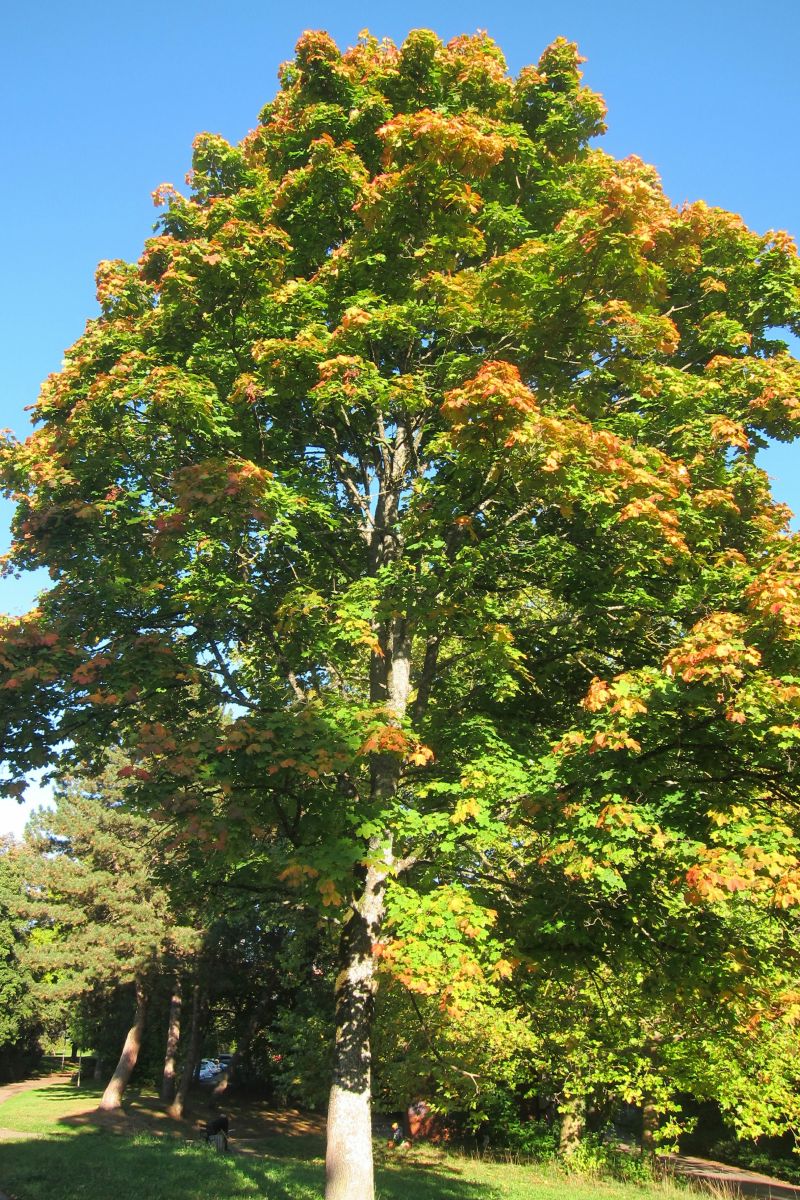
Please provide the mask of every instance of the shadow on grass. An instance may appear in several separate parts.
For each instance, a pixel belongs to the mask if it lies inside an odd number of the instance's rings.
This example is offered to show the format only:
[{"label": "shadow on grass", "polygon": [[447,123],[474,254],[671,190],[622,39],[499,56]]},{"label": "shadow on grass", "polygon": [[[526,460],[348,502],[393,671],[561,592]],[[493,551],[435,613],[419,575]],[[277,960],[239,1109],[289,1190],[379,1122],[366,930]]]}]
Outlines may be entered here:
[{"label": "shadow on grass", "polygon": [[[159,1200],[263,1200],[318,1200],[324,1190],[324,1168],[318,1138],[259,1138],[223,1156],[202,1144],[140,1134],[130,1138],[104,1129],[76,1128],[73,1123],[69,1134],[29,1141],[0,1143],[0,1190],[19,1200]],[[458,1177],[451,1168],[416,1166],[404,1163],[378,1170],[378,1196],[385,1200],[477,1200],[497,1193]]]},{"label": "shadow on grass", "polygon": [[376,1190],[380,1200],[430,1200],[476,1200],[481,1197],[485,1200],[491,1200],[500,1194],[496,1189],[460,1177],[463,1169],[451,1163],[438,1163],[434,1166],[426,1163],[408,1160],[390,1168],[378,1165],[376,1171]]},{"label": "shadow on grass", "polygon": [[[19,1200],[200,1200],[246,1200],[268,1196],[273,1200],[315,1200],[322,1195],[324,1176],[324,1119],[313,1114],[274,1109],[263,1103],[230,1097],[227,1107],[231,1121],[231,1154],[221,1156],[203,1142],[201,1130],[210,1111],[205,1104],[180,1122],[169,1119],[157,1098],[131,1091],[123,1111],[103,1114],[96,1109],[102,1089],[91,1084],[78,1089],[74,1084],[58,1082],[10,1101],[5,1124],[22,1132],[0,1143],[0,1190]],[[376,1144],[377,1188],[380,1200],[476,1200],[497,1195],[496,1190],[463,1177],[465,1163],[422,1152],[404,1156]],[[33,1133],[35,1140],[21,1140]]]},{"label": "shadow on grass", "polygon": [[[72,1083],[67,1080],[55,1083],[48,1083],[43,1079],[40,1087],[37,1082],[37,1088],[31,1088],[24,1092],[20,1091],[17,1095],[23,1097],[34,1091],[40,1097],[45,1097],[49,1100],[72,1098],[89,1093],[87,1089],[79,1089]],[[98,1096],[103,1093],[97,1091]]]},{"label": "shadow on grass", "polygon": [[[35,1090],[38,1097],[48,1101],[85,1099],[89,1102],[93,1100],[98,1102],[103,1093],[103,1089],[99,1087],[91,1087],[85,1084],[79,1088],[72,1082],[66,1081],[62,1083],[50,1083]],[[30,1095],[30,1093],[21,1092],[20,1096]]]},{"label": "shadow on grass", "polygon": [[34,1142],[0,1143],[0,1189],[19,1200],[157,1200],[241,1200],[268,1195],[271,1200],[310,1200],[319,1196],[323,1171],[321,1164],[290,1159],[281,1161],[219,1155],[206,1146],[144,1136],[129,1138],[108,1131],[84,1128],[73,1132],[71,1137],[43,1138]]}]

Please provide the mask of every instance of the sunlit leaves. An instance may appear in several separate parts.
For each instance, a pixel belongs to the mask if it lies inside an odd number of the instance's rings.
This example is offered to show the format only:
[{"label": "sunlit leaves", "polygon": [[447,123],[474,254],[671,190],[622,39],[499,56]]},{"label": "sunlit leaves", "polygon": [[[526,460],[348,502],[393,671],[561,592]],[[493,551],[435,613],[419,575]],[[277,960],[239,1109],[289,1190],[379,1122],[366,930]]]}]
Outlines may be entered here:
[{"label": "sunlit leaves", "polygon": [[[667,1067],[692,1086],[698,1077],[662,1035],[666,1017],[695,1029],[715,997],[730,994],[724,1033],[734,1047],[762,989],[786,990],[767,913],[778,913],[791,940],[798,890],[795,860],[800,602],[798,551],[754,457],[765,437],[796,434],[798,367],[775,330],[798,327],[798,257],[787,235],[755,233],[722,209],[671,204],[654,169],[635,157],[619,161],[587,145],[603,129],[604,103],[581,83],[578,49],[560,38],[514,80],[486,34],[443,42],[418,29],[400,47],[365,35],[345,54],[322,32],[305,33],[256,129],[237,147],[210,133],[196,139],[189,193],[157,189],[163,215],[138,264],[102,263],[97,286],[102,311],[41,391],[33,437],[1,448],[2,480],[20,505],[7,569],[47,564],[55,582],[40,611],[1,630],[0,685],[14,796],[25,773],[62,753],[98,757],[111,740],[127,747],[129,788],[174,824],[175,846],[196,848],[334,922],[353,909],[365,874],[382,863],[392,924],[373,949],[400,1009],[418,1002],[447,1043],[502,1074],[495,1054],[476,1049],[477,1030],[490,1010],[513,1044],[509,1079],[530,1059],[554,1063],[566,1101],[582,1087],[640,1098],[649,1088],[668,1109]],[[705,1079],[723,1092],[714,1051],[703,1048]],[[707,935],[719,953],[711,966],[700,953]],[[728,951],[737,939],[760,973]],[[609,1032],[599,1016],[607,1002],[618,1025]]]}]

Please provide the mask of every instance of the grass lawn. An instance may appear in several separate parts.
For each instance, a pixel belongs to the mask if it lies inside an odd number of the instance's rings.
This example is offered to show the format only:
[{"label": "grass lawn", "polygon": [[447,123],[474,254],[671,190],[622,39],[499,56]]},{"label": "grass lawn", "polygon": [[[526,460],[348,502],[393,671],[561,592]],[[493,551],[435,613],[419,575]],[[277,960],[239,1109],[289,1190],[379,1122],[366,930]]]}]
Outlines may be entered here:
[{"label": "grass lawn", "polygon": [[[15,1095],[0,1106],[0,1190],[14,1200],[243,1200],[319,1200],[323,1193],[323,1144],[318,1132],[233,1138],[231,1154],[223,1156],[192,1139],[192,1125],[177,1126],[159,1117],[153,1102],[134,1103],[117,1127],[97,1128],[88,1115],[100,1092],[61,1085],[53,1085]],[[564,1177],[544,1168],[481,1162],[420,1147],[401,1157],[399,1153],[378,1149],[377,1192],[379,1200],[653,1200],[686,1199],[687,1193],[670,1185],[635,1186]],[[147,1131],[135,1127],[147,1120],[150,1127]]]}]

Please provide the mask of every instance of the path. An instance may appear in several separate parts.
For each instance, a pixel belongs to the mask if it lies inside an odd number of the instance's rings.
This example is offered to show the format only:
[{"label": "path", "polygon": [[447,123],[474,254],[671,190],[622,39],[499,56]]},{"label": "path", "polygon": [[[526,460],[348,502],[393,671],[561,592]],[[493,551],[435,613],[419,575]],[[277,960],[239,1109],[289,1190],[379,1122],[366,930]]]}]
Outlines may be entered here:
[{"label": "path", "polygon": [[781,1181],[760,1173],[697,1157],[677,1154],[659,1156],[670,1172],[697,1183],[703,1183],[726,1189],[729,1194],[757,1198],[761,1200],[800,1200],[800,1187]]},{"label": "path", "polygon": [[73,1078],[73,1071],[56,1072],[38,1077],[0,1086],[0,1103],[21,1092],[60,1083],[67,1083]]},{"label": "path", "polygon": [[[67,1083],[71,1082],[72,1074],[66,1071],[52,1073],[48,1075],[0,1086],[0,1104],[18,1094],[44,1086]],[[38,1135],[28,1134],[22,1134],[15,1130],[4,1128],[0,1121],[0,1141],[8,1139],[16,1140],[22,1137],[30,1138]],[[1,1192],[0,1200],[5,1200]]]}]

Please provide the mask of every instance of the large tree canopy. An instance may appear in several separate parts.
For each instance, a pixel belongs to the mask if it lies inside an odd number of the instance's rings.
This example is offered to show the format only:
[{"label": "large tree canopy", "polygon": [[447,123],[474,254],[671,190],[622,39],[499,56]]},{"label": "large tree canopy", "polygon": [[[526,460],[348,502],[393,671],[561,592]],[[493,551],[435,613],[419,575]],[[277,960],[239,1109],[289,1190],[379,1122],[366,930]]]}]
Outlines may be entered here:
[{"label": "large tree canopy", "polygon": [[[104,262],[97,273],[101,311],[41,391],[32,437],[3,451],[3,477],[19,503],[10,569],[48,566],[54,583],[36,612],[3,626],[0,656],[9,794],[53,756],[89,756],[115,741],[135,760],[141,803],[172,814],[184,834],[293,887],[342,917],[336,1061],[329,1117],[329,1198],[370,1196],[369,1029],[376,960],[385,959],[413,987],[446,964],[454,989],[515,971],[508,946],[524,951],[566,911],[612,911],[619,939],[651,913],[730,902],[790,909],[800,895],[794,805],[800,688],[800,548],[753,457],[767,436],[788,439],[800,429],[800,366],[780,339],[780,328],[800,329],[800,269],[792,240],[700,203],[675,208],[649,165],[587,147],[603,129],[603,101],[581,85],[577,48],[560,38],[513,80],[497,47],[484,34],[443,43],[419,29],[400,47],[368,37],[342,55],[326,33],[305,33],[256,129],[237,147],[210,133],[197,137],[188,198],[165,184],[155,196],[166,208],[138,263]],[[384,955],[386,907],[396,936]]]}]

